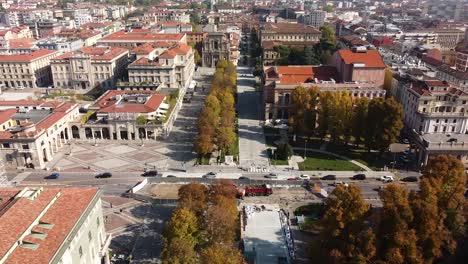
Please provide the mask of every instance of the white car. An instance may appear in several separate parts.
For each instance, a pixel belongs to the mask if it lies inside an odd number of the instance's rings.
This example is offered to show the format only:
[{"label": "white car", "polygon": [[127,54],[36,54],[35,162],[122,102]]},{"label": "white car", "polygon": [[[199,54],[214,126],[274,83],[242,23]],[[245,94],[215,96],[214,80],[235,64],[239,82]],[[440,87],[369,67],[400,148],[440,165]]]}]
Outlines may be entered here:
[{"label": "white car", "polygon": [[310,179],[310,175],[306,174],[301,174],[299,178],[301,179],[308,180]]},{"label": "white car", "polygon": [[394,180],[393,176],[386,175],[382,176],[378,179],[385,183],[391,182],[395,181]]},{"label": "white car", "polygon": [[347,187],[350,185],[348,183],[341,181],[337,181],[333,183],[333,186],[344,185],[342,186]]}]

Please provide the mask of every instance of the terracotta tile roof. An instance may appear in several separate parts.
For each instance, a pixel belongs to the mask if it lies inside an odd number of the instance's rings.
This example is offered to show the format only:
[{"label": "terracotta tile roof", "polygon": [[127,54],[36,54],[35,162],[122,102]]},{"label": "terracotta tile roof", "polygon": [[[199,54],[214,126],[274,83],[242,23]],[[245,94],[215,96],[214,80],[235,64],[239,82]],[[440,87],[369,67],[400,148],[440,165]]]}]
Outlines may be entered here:
[{"label": "terracotta tile roof", "polygon": [[83,24],[79,27],[86,29],[89,29],[104,28],[113,24],[113,22],[111,21],[106,21],[102,22],[91,22]]},{"label": "terracotta tile roof", "polygon": [[304,34],[308,33],[311,34],[321,34],[321,32],[315,28],[314,27],[302,24],[282,23],[266,23],[263,30],[261,30],[265,32],[280,33],[287,34],[285,33]]},{"label": "terracotta tile roof", "polygon": [[365,65],[364,67],[379,68],[385,68],[386,66],[382,59],[382,58],[377,50],[366,50],[366,52],[354,52],[351,50],[342,49],[342,50],[337,51],[339,56],[341,57],[345,64],[348,64],[361,63]]},{"label": "terracotta tile roof", "polygon": [[[14,202],[0,217],[0,231],[2,235],[0,238],[0,256],[4,256],[7,250],[14,246],[21,235],[25,233],[28,227],[32,225],[42,212],[46,212],[43,216],[39,218],[39,221],[52,224],[52,228],[48,229],[41,229],[48,235],[43,239],[36,239],[29,236],[24,240],[33,241],[38,244],[38,249],[32,250],[17,246],[6,260],[6,263],[49,263],[55,254],[61,247],[79,219],[83,214],[92,201],[98,194],[98,189],[93,187],[73,187],[71,188],[44,188],[42,192],[38,194],[36,198],[32,200],[25,198],[16,198]],[[52,205],[47,209],[45,208],[50,204]],[[17,192],[21,189],[15,189]]]},{"label": "terracotta tile roof", "polygon": [[11,132],[7,131],[0,131],[0,139],[3,140],[7,140],[12,138],[13,136],[13,134]]},{"label": "terracotta tile roof", "polygon": [[103,38],[99,41],[137,41],[135,42],[142,41],[181,41],[185,34],[175,34],[163,33],[165,34],[146,32],[142,33],[136,32],[130,32],[120,31],[115,33],[114,33]]},{"label": "terracotta tile roof", "polygon": [[425,87],[414,84],[411,88],[411,89],[420,95],[425,96],[427,96],[431,95],[430,91],[426,89],[425,88]]},{"label": "terracotta tile roof", "polygon": [[0,113],[0,124],[2,124],[11,119],[11,116],[17,112],[17,110],[16,108],[12,108],[12,109],[1,110]]},{"label": "terracotta tile roof", "polygon": [[[101,108],[97,112],[106,113],[114,112],[127,113],[145,113],[152,112],[156,111],[164,100],[166,96],[165,94],[159,94],[152,91],[137,91],[115,90],[106,92],[95,104],[94,107]],[[150,94],[150,98],[143,104],[139,103],[135,103],[117,104],[117,100],[112,98],[118,95],[122,95],[125,94]]]},{"label": "terracotta tile roof", "polygon": [[454,77],[459,80],[468,80],[468,71],[466,72],[464,72],[451,68],[450,65],[445,64],[441,64],[437,69],[438,70]]},{"label": "terracotta tile roof", "polygon": [[67,60],[81,53],[87,55],[91,56],[92,61],[93,60],[109,60],[109,61],[117,58],[124,54],[128,53],[128,50],[123,48],[117,47],[101,47],[97,46],[99,47],[84,47],[79,49],[78,51],[70,52],[64,54],[54,58],[52,61],[65,60]]},{"label": "terracotta tile roof", "polygon": [[437,67],[442,65],[443,63],[443,62],[432,57],[428,56],[423,56],[421,60],[424,62]]},{"label": "terracotta tile roof", "polygon": [[58,52],[56,51],[46,49],[42,49],[40,50],[34,51],[30,53],[26,54],[5,55],[0,55],[0,62],[10,62],[8,61],[14,62],[18,62],[20,61],[25,62],[29,62]]},{"label": "terracotta tile roof", "polygon": [[0,100],[0,106],[12,106],[14,107],[19,106],[39,106],[45,103],[45,101],[33,100]]},{"label": "terracotta tile roof", "polygon": [[130,64],[129,66],[136,65],[146,65],[157,66],[161,66],[163,65],[156,61],[150,61],[148,58],[144,57],[142,58],[141,58]]},{"label": "terracotta tile roof", "polygon": [[274,79],[279,79],[281,84],[299,84],[303,83],[312,82],[315,78],[319,80],[323,80],[327,81],[333,78],[333,79],[338,81],[338,74],[336,68],[332,66],[274,66],[266,70],[267,76]]},{"label": "terracotta tile roof", "polygon": [[56,35],[56,36],[61,37],[69,37],[67,38],[73,37],[78,38],[84,40],[94,36],[101,35],[101,32],[93,30],[87,29],[63,29],[62,31],[57,34]]},{"label": "terracotta tile roof", "polygon": [[178,45],[162,53],[159,57],[160,58],[166,59],[169,58],[174,58],[178,55],[185,55],[191,50],[191,46],[188,45],[183,43],[179,43]]},{"label": "terracotta tile roof", "polygon": [[37,124],[36,125],[37,130],[50,128],[52,126],[65,116],[66,116],[69,110],[78,105],[75,103],[69,102],[65,102],[56,108],[52,110],[54,111],[48,116]]},{"label": "terracotta tile roof", "polygon": [[426,83],[427,85],[431,87],[431,86],[434,87],[449,87],[448,83],[440,80],[427,80]]}]

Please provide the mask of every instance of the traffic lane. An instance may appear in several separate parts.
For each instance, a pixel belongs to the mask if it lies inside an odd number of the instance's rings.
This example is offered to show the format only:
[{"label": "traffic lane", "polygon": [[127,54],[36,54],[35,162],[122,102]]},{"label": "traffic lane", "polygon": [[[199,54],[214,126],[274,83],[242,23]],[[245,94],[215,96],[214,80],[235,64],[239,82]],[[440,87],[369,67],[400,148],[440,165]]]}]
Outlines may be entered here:
[{"label": "traffic lane", "polygon": [[62,183],[68,183],[91,182],[99,182],[105,180],[117,181],[130,180],[141,180],[145,178],[140,175],[144,172],[112,172],[112,178],[96,178],[94,177],[102,172],[92,172],[94,171],[86,172],[56,172],[60,175],[58,179],[44,179],[48,176],[55,172],[45,172],[33,172],[22,182],[39,182]]}]

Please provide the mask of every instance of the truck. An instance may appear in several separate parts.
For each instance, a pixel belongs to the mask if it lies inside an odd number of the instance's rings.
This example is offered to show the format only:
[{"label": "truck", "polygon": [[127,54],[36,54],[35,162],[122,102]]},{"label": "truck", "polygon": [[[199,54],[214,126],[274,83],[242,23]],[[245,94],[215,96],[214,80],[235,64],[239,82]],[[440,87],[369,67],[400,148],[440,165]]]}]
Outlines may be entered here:
[{"label": "truck", "polygon": [[306,184],[306,188],[311,192],[317,196],[321,197],[322,198],[327,198],[328,196],[328,192],[324,189],[320,187],[321,186],[315,183],[311,183],[310,181],[307,181]]},{"label": "truck", "polygon": [[271,186],[267,184],[263,184],[264,185],[255,186],[251,186],[245,187],[245,188],[240,190],[240,195],[241,197],[248,196],[268,196],[272,194],[273,193],[272,190]]}]

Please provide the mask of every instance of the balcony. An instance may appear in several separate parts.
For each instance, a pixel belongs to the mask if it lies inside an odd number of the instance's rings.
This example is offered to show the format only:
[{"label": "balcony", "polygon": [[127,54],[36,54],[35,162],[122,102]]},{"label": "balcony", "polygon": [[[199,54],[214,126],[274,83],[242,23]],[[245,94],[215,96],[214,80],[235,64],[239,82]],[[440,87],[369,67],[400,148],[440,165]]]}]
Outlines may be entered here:
[{"label": "balcony", "polygon": [[461,117],[468,116],[466,112],[426,112],[418,111],[417,113],[422,115],[424,117],[439,117],[444,118],[457,117]]},{"label": "balcony", "polygon": [[19,153],[31,153],[34,151],[31,149],[17,149],[15,150]]}]

